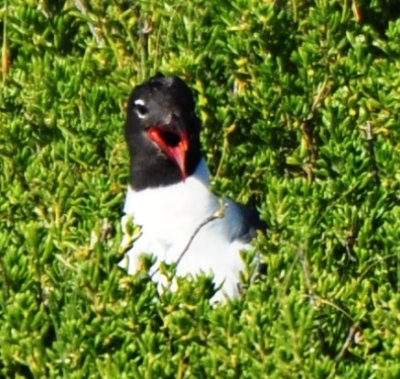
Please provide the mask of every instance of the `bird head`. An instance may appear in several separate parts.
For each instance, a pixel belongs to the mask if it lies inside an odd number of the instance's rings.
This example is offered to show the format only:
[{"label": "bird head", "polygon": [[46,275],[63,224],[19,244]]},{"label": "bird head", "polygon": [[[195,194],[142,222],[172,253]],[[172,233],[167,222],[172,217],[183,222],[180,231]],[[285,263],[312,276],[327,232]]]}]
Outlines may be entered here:
[{"label": "bird head", "polygon": [[[193,164],[193,151],[196,159],[200,150],[199,144],[200,122],[195,112],[195,104],[192,92],[182,79],[175,77],[167,77],[159,74],[133,89],[127,105],[127,119],[125,127],[125,135],[133,161],[138,160],[138,163],[147,166],[147,171],[150,176],[152,171],[167,170],[172,178],[178,169],[180,180],[185,180],[194,169]],[[170,164],[174,165],[173,169]]]}]

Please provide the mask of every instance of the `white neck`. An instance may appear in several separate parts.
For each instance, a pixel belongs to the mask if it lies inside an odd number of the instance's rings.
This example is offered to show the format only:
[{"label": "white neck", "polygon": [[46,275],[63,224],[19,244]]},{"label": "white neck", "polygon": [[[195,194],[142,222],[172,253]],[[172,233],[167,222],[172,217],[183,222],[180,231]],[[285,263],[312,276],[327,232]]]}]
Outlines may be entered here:
[{"label": "white neck", "polygon": [[185,180],[175,184],[159,187],[149,188],[137,191],[133,189],[129,186],[124,208],[124,212],[135,216],[137,224],[141,222],[137,218],[141,212],[141,208],[146,213],[151,211],[151,208],[157,207],[160,213],[166,205],[167,210],[178,203],[183,205],[188,206],[187,202],[195,201],[195,196],[200,192],[205,192],[209,195],[209,188],[210,183],[208,167],[202,158],[194,173]]}]

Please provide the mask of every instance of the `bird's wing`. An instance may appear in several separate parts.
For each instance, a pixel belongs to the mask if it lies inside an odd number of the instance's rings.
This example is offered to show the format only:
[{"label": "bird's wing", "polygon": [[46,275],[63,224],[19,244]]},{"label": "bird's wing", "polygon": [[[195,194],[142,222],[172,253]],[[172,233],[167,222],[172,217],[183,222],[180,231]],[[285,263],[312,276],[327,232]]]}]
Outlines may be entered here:
[{"label": "bird's wing", "polygon": [[232,235],[232,239],[236,239],[241,241],[245,243],[249,243],[255,238],[257,234],[257,230],[266,231],[267,225],[260,217],[259,213],[256,209],[232,202],[232,206],[236,208],[236,222],[238,225],[234,235]]}]

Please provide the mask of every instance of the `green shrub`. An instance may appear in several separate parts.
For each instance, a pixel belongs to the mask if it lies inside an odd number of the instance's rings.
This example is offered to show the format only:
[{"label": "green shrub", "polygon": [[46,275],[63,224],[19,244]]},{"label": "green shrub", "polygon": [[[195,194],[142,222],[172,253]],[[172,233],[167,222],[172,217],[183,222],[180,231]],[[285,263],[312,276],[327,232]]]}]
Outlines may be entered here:
[{"label": "green shrub", "polygon": [[[400,10],[396,0],[196,1],[40,1],[4,0],[0,5],[2,53],[2,79],[0,97],[0,371],[2,377],[53,378],[262,378],[394,378],[400,376],[400,237],[399,176],[400,158]],[[203,121],[203,145],[214,179],[214,191],[257,206],[269,226],[265,236],[260,236],[255,244],[268,265],[267,275],[249,286],[243,298],[212,309],[208,302],[213,290],[209,277],[192,281],[182,279],[179,292],[159,294],[147,274],[129,277],[116,266],[122,254],[119,222],[128,175],[127,154],[122,135],[125,102],[132,86],[158,71],[184,77],[197,94],[199,113]]]}]

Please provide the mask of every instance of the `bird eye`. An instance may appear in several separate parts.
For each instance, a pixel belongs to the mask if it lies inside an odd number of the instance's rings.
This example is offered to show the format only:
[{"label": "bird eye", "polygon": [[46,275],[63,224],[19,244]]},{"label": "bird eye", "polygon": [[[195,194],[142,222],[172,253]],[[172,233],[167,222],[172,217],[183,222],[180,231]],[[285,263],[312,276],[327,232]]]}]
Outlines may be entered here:
[{"label": "bird eye", "polygon": [[134,101],[134,109],[139,117],[141,118],[145,118],[146,117],[148,113],[148,109],[144,104],[143,100],[139,100],[141,99]]},{"label": "bird eye", "polygon": [[141,105],[137,105],[139,106],[136,106],[136,110],[138,115],[143,118],[144,117],[148,114],[148,110],[145,106]]}]

